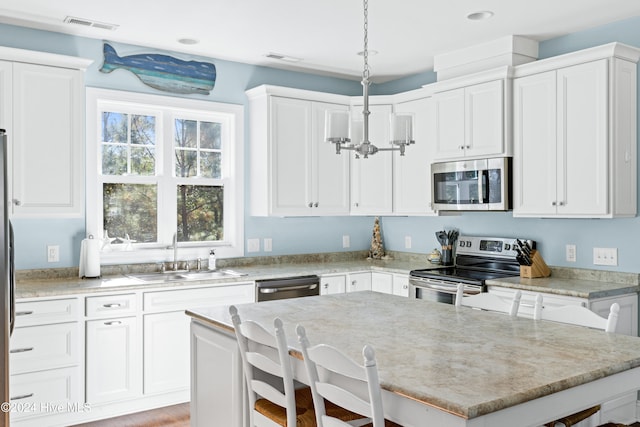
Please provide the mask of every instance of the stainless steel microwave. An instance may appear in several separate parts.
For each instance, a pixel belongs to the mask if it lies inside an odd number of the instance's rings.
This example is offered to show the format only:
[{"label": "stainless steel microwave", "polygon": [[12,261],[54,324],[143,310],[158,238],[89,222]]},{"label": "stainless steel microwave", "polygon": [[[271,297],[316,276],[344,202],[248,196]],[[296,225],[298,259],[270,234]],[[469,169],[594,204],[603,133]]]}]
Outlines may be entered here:
[{"label": "stainless steel microwave", "polygon": [[455,210],[460,211],[505,211],[511,209],[511,157],[481,159],[436,163],[431,164],[433,209],[437,211]]}]

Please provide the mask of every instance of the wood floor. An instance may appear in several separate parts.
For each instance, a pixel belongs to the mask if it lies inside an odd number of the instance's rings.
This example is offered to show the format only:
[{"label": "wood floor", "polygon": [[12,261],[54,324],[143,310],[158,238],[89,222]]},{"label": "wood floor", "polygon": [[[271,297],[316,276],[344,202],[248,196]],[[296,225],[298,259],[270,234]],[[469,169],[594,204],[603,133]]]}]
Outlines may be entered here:
[{"label": "wood floor", "polygon": [[[189,427],[190,423],[189,408],[189,403],[185,403],[151,410],[109,419],[77,425],[72,427]],[[628,427],[621,424],[607,423],[599,427]],[[640,427],[640,421],[627,426],[630,427]]]},{"label": "wood floor", "polygon": [[189,427],[190,423],[189,408],[189,403],[184,403],[160,408],[153,410],[132,414],[122,416],[94,422],[76,425],[75,427],[174,427]]}]

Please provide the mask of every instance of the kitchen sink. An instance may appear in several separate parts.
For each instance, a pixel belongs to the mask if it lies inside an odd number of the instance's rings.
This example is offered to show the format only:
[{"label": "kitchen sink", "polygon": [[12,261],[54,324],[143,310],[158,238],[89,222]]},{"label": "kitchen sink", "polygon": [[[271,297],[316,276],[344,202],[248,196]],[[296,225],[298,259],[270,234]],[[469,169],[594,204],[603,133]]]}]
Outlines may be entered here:
[{"label": "kitchen sink", "polygon": [[126,276],[146,282],[169,282],[174,281],[197,280],[218,279],[228,277],[237,277],[246,276],[246,273],[241,273],[231,270],[226,269],[224,270],[215,270],[211,271],[207,270],[199,271],[181,271],[177,272],[173,271],[166,272],[146,273],[139,273],[129,274]]}]

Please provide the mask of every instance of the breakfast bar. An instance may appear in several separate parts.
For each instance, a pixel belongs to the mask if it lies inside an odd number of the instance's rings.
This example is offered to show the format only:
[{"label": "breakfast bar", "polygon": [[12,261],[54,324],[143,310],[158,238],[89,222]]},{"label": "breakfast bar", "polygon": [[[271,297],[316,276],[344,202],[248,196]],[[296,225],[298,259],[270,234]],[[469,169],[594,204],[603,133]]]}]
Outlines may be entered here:
[{"label": "breakfast bar", "polygon": [[[509,316],[429,301],[412,299],[366,291],[351,293],[237,305],[241,318],[254,320],[271,329],[275,316],[283,320],[292,356],[296,359],[294,376],[302,382],[307,382],[294,329],[297,324],[304,324],[311,344],[326,343],[337,347],[356,360],[360,360],[363,344],[371,344],[376,352],[386,417],[407,427],[446,426],[534,427],[597,404],[611,400],[640,388],[640,338],[603,332],[581,327]],[[217,425],[247,427],[247,420],[243,392],[242,368],[227,307],[186,310],[191,319],[191,426]]]}]

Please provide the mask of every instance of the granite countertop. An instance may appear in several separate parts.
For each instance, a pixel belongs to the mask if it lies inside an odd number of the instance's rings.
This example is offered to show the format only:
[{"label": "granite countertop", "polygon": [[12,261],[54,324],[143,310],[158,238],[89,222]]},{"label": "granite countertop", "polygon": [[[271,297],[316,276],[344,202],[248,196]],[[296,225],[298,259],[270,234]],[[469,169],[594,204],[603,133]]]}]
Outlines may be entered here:
[{"label": "granite countertop", "polygon": [[46,278],[46,272],[35,275],[24,274],[17,282],[16,289],[16,298],[46,297],[101,292],[126,291],[166,287],[191,286],[224,284],[296,276],[337,274],[360,271],[377,271],[404,274],[408,274],[411,270],[421,268],[439,268],[440,266],[431,264],[423,258],[379,260],[369,260],[365,259],[341,261],[331,261],[291,262],[287,263],[277,262],[264,264],[231,266],[232,270],[243,275],[238,277],[228,276],[218,279],[174,281],[164,282],[160,280],[156,282],[143,282],[131,278],[122,273],[106,275],[100,278],[90,279],[84,279],[77,277],[52,277]]},{"label": "granite countertop", "polygon": [[[272,328],[275,315],[283,320],[288,341],[294,356],[301,357],[295,331],[296,324],[305,325],[310,343],[325,343],[334,345],[356,360],[361,360],[362,345],[369,344],[375,348],[382,387],[464,418],[473,418],[500,410],[629,369],[640,366],[640,339],[633,337],[551,322],[519,318],[424,300],[411,299],[372,292],[357,292],[345,294],[237,305],[241,318],[253,320]],[[227,306],[186,311],[194,318],[215,328],[232,331]]]},{"label": "granite countertop", "polygon": [[487,286],[497,286],[534,292],[538,292],[590,299],[596,299],[640,292],[639,274],[635,273],[625,273],[595,270],[588,270],[553,268],[551,277],[541,278],[530,278],[514,277],[491,280],[487,281]]}]

